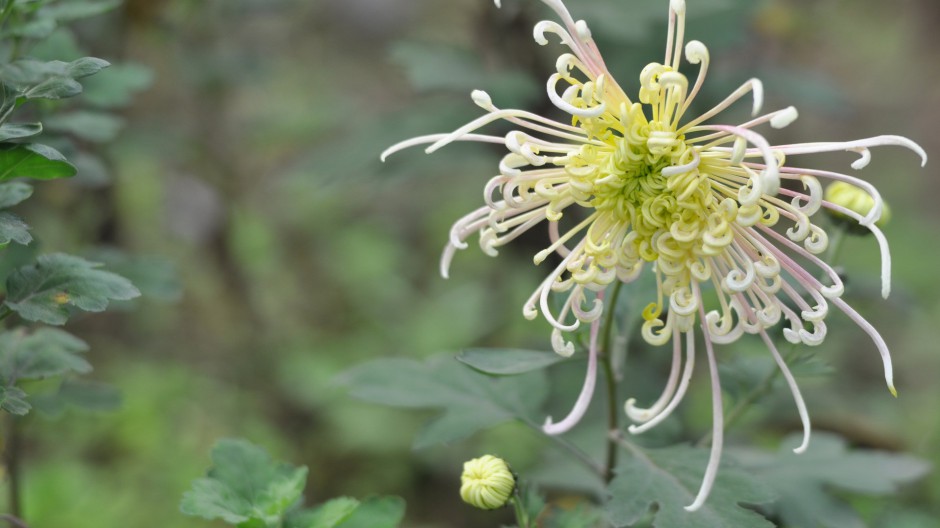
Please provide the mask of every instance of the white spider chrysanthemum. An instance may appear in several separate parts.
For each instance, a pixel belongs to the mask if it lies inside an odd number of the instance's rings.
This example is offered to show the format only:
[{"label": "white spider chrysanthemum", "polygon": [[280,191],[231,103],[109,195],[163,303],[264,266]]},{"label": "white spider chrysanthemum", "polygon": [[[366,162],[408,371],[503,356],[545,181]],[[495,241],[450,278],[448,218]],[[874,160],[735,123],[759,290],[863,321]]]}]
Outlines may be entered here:
[{"label": "white spider chrysanthemum", "polygon": [[[484,205],[455,222],[440,265],[445,278],[453,255],[474,232],[488,255],[536,225],[546,221],[551,244],[534,256],[537,265],[556,252],[561,259],[524,305],[523,314],[531,320],[541,313],[553,327],[552,344],[558,354],[572,355],[574,345],[563,336],[585,322],[591,325],[588,369],[582,393],[569,416],[556,424],[549,419],[543,429],[552,435],[567,431],[581,418],[591,399],[597,371],[597,336],[605,289],[615,281],[632,282],[647,266],[655,276],[659,294],[643,313],[642,337],[654,346],[673,342],[673,365],[662,395],[648,408],[639,408],[633,398],[626,402],[626,413],[635,423],[628,430],[637,435],[662,422],[678,405],[687,389],[694,365],[696,323],[703,334],[713,393],[713,436],[710,459],[698,495],[687,509],[696,510],[703,504],[713,484],[721,455],[723,422],[721,392],[713,345],[732,342],[744,334],[758,334],[773,356],[791,390],[804,427],[804,441],[795,451],[805,451],[810,437],[809,417],[795,381],[767,330],[783,322],[783,337],[789,342],[819,345],[826,335],[825,319],[832,305],[846,314],[872,338],[882,356],[888,388],[895,393],[888,347],[873,326],[841,299],[844,287],[836,271],[817,256],[827,248],[828,236],[810,218],[823,207],[851,218],[872,232],[881,248],[883,295],[889,294],[890,259],[886,240],[877,225],[884,204],[873,185],[847,174],[791,167],[788,156],[848,150],[861,155],[851,166],[860,170],[870,161],[869,147],[895,144],[915,151],[926,164],[926,153],[915,143],[900,136],[882,136],[847,142],[823,142],[773,146],[753,128],[763,125],[782,129],[798,117],[795,107],[770,112],[738,125],[713,124],[714,117],[750,93],[755,117],[762,107],[762,84],[756,78],[746,82],[717,106],[695,117],[686,114],[702,85],[709,66],[708,49],[699,41],[684,43],[685,1],[671,0],[665,61],[647,65],[641,72],[638,99],[628,97],[608,71],[584,20],[575,21],[560,0],[541,0],[555,11],[563,24],[545,20],[535,25],[534,39],[543,46],[552,32],[571,50],[560,56],[546,87],[552,104],[571,116],[570,125],[522,110],[498,109],[485,92],[475,91],[471,98],[488,113],[453,132],[413,138],[387,149],[382,158],[410,146],[429,143],[428,154],[456,140],[503,144],[509,151],[484,189]],[[865,216],[824,199],[821,181],[853,183],[869,194],[874,205]],[[501,119],[519,127],[503,137],[474,133],[480,128]],[[699,70],[694,84],[679,69],[682,56]],[[568,295],[557,314],[550,309],[549,293]],[[782,222],[789,226],[783,234],[773,228]]]}]

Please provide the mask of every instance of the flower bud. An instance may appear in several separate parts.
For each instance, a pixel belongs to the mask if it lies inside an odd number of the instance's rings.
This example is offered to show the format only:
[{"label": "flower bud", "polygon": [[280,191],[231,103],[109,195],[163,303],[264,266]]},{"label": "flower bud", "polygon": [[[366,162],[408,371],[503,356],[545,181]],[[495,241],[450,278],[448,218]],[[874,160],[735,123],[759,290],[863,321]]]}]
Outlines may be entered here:
[{"label": "flower bud", "polygon": [[[850,210],[864,217],[868,214],[875,205],[875,201],[870,194],[858,187],[842,181],[835,181],[825,189],[825,200]],[[848,226],[849,231],[865,233],[869,231],[853,220],[838,212],[827,209],[827,211],[833,219]],[[890,219],[890,210],[887,204],[883,203],[881,217],[874,223],[882,228]]]},{"label": "flower bud", "polygon": [[505,461],[491,455],[484,456],[465,462],[461,479],[461,485],[460,494],[463,501],[477,508],[488,510],[499,508],[506,504],[510,498],[515,488],[515,478]]}]

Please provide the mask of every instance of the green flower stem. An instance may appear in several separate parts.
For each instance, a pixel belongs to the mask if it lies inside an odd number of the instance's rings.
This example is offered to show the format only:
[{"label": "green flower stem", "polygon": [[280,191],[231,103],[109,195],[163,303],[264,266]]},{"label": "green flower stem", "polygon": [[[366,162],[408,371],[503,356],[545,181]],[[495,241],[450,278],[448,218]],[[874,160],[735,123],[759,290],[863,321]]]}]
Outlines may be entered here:
[{"label": "green flower stem", "polygon": [[516,495],[512,500],[514,508],[517,524],[519,528],[531,528],[532,526],[523,500],[517,486]]},{"label": "green flower stem", "polygon": [[13,311],[6,305],[5,304],[1,306],[0,307],[0,321],[5,320],[8,316],[12,315]]},{"label": "green flower stem", "polygon": [[[766,395],[771,392],[773,385],[781,371],[774,365],[768,374],[743,397],[735,405],[725,416],[724,427],[726,430],[730,428],[740,419],[750,406]],[[797,352],[797,348],[793,345],[783,358],[785,363],[789,364],[796,356]],[[712,437],[712,432],[708,431],[696,444],[698,446],[703,446],[708,444]]]},{"label": "green flower stem", "polygon": [[[622,281],[617,281],[607,302],[607,311],[604,323],[604,331],[602,343],[599,353],[603,364],[607,389],[608,411],[608,432],[619,431],[619,415],[617,401],[617,384],[615,379],[611,343],[613,333],[614,319],[618,298],[623,285]],[[612,438],[608,438],[606,460],[602,475],[605,481],[609,483],[613,477],[613,472],[617,462],[617,443]]]}]

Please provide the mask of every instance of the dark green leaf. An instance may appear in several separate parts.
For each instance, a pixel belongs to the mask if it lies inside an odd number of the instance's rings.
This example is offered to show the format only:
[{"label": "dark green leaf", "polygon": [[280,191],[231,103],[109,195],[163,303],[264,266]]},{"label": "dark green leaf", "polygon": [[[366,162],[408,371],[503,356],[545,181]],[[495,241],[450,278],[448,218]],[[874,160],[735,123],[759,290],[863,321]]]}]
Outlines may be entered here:
[{"label": "dark green leaf", "polygon": [[62,254],[41,255],[35,264],[22,267],[9,276],[7,280],[8,295],[5,304],[24,319],[52,324],[64,324],[69,315],[68,305],[85,311],[98,312],[105,310],[110,300],[128,300],[139,296],[139,291],[126,279],[116,274],[99,269],[100,265],[78,257]]},{"label": "dark green leaf", "polygon": [[775,496],[771,490],[736,467],[727,456],[722,462],[722,466],[708,500],[697,512],[688,512],[684,508],[692,503],[699,489],[708,458],[708,450],[682,446],[663,449],[642,449],[638,447],[628,451],[629,459],[622,463],[614,480],[609,487],[610,498],[606,507],[611,521],[616,526],[631,526],[643,518],[655,506],[655,526],[663,528],[726,528],[730,527],[769,528],[775,526],[756,512],[740,507],[741,504],[759,505],[771,502]]},{"label": "dark green leaf", "polygon": [[297,510],[290,513],[283,528],[333,528],[349,518],[360,505],[358,500],[348,497],[340,497],[328,501],[320,506],[306,510]]},{"label": "dark green leaf", "polygon": [[43,128],[41,123],[23,123],[19,124],[5,123],[0,126],[0,141],[6,141],[12,139],[18,139],[33,136],[41,133]]},{"label": "dark green leaf", "polygon": [[437,357],[423,363],[405,359],[381,359],[358,366],[345,373],[341,379],[349,388],[354,397],[382,404],[401,407],[443,409],[445,413],[435,421],[430,422],[414,441],[417,448],[462,439],[480,430],[517,418],[532,421],[541,421],[544,417],[537,413],[547,395],[547,382],[543,370],[510,378],[492,378],[463,366],[449,357]]},{"label": "dark green leaf", "polygon": [[57,418],[62,416],[67,410],[72,409],[95,412],[110,412],[120,408],[122,401],[120,391],[111,385],[67,378],[60,385],[56,392],[34,395],[30,398],[36,410],[48,418]]},{"label": "dark green leaf", "polygon": [[6,180],[14,178],[23,177],[38,179],[53,179],[73,176],[76,172],[75,167],[69,163],[61,153],[50,147],[39,144],[6,144],[0,146],[0,180]]},{"label": "dark green leaf", "polygon": [[6,212],[0,212],[0,246],[4,246],[10,242],[14,241],[22,245],[27,245],[32,241],[32,237],[29,232],[29,227],[24,221],[14,214]]},{"label": "dark green leaf", "polygon": [[31,196],[33,192],[32,186],[22,182],[7,182],[5,183],[0,183],[0,209],[8,208],[17,205]]},{"label": "dark green leaf", "polygon": [[114,139],[124,124],[120,118],[107,113],[83,111],[77,111],[69,113],[60,114],[47,118],[45,122],[48,130],[71,134],[81,139],[93,142],[108,142]]},{"label": "dark green leaf", "polygon": [[338,525],[339,528],[397,528],[404,517],[405,511],[405,501],[398,497],[372,497],[364,499],[350,517]]},{"label": "dark green leaf", "polygon": [[24,415],[28,413],[31,405],[25,400],[27,394],[17,387],[13,386],[0,386],[0,408],[14,415]]},{"label": "dark green leaf", "polygon": [[197,479],[190,490],[183,495],[180,509],[183,513],[208,519],[220,519],[233,524],[248,523],[252,526],[275,525],[280,522],[287,511],[300,498],[306,482],[307,469],[274,462],[264,450],[244,440],[225,439],[218,442],[212,451],[213,467],[209,470],[207,478]]},{"label": "dark green leaf", "polygon": [[91,371],[91,365],[80,355],[89,349],[83,341],[62,330],[50,328],[42,328],[32,333],[28,333],[23,329],[0,333],[0,378],[10,383],[23,379],[41,379],[71,372],[86,373]]},{"label": "dark green leaf", "polygon": [[780,453],[774,454],[743,450],[735,452],[735,456],[752,472],[776,490],[781,497],[773,508],[788,526],[815,526],[829,528],[863,527],[865,523],[850,507],[832,493],[833,489],[873,495],[886,495],[895,493],[901,484],[912,482],[925,475],[931,469],[928,462],[906,455],[868,450],[849,450],[844,440],[836,436],[824,433],[815,433],[806,452],[799,455],[793,453],[791,449],[799,444],[800,436],[791,436],[783,442]]},{"label": "dark green leaf", "polygon": [[482,373],[496,375],[515,375],[545,368],[565,360],[567,358],[551,352],[511,349],[497,349],[467,349],[460,352],[457,356],[457,360]]}]

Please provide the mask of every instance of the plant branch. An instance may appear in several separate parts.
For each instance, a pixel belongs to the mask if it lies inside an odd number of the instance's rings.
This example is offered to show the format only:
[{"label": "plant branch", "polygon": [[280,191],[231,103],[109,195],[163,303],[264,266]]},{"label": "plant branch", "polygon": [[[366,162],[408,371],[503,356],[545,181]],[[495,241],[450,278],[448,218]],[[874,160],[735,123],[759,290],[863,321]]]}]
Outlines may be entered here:
[{"label": "plant branch", "polygon": [[21,480],[20,461],[21,441],[18,420],[15,416],[7,414],[6,419],[6,438],[3,455],[8,481],[8,506],[11,512],[10,517],[17,519],[21,516]]},{"label": "plant branch", "polygon": [[0,515],[0,520],[5,521],[11,525],[18,528],[29,528],[29,526],[21,519],[9,514]]},{"label": "plant branch", "polygon": [[[617,302],[623,283],[617,280],[607,305],[607,311],[604,323],[604,333],[600,353],[604,368],[607,391],[608,423],[608,433],[619,431],[617,396],[617,385],[614,373],[613,358],[611,346],[614,322],[614,315],[616,311]],[[607,444],[606,462],[603,471],[603,479],[608,483],[612,480],[614,469],[617,463],[617,443],[612,439],[608,437]]]}]

